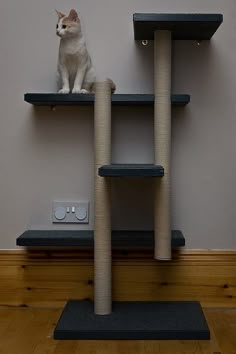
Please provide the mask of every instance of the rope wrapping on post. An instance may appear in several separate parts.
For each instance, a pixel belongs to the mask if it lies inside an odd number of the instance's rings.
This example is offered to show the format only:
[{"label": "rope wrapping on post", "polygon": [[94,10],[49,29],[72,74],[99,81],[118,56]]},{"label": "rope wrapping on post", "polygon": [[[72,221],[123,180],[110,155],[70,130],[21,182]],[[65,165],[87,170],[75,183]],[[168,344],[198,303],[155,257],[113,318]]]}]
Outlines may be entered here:
[{"label": "rope wrapping on post", "polygon": [[155,93],[154,116],[154,152],[155,164],[161,164],[164,168],[164,177],[159,178],[155,181],[154,194],[154,222],[155,236],[154,257],[159,260],[167,260],[171,259],[171,226],[170,203],[170,183],[171,185],[170,174],[171,146],[171,32],[169,31],[159,30],[155,32],[154,47],[154,85]]},{"label": "rope wrapping on post", "polygon": [[95,210],[94,233],[94,255],[95,289],[94,299],[95,305],[95,314],[100,315],[105,315],[110,314],[112,310],[111,281],[112,276],[111,271],[111,236],[110,193],[110,181],[108,178],[100,177],[98,174],[99,167],[111,163],[111,86],[109,80],[102,82],[97,82],[95,88],[94,132],[95,165]]}]

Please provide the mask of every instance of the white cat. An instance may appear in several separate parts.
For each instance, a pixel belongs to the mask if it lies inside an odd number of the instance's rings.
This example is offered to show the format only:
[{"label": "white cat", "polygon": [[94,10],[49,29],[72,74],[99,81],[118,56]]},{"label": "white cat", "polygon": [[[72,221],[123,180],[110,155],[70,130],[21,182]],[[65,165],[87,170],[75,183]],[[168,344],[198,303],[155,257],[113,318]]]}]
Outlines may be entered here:
[{"label": "white cat", "polygon": [[[77,13],[73,8],[67,16],[60,12],[56,11],[58,15],[58,22],[56,28],[57,35],[61,38],[60,41],[58,61],[58,83],[60,87],[58,93],[67,94],[72,88],[72,93],[89,93],[94,91],[94,85],[96,80],[95,71],[90,56],[88,52],[83,34],[81,28],[81,23]],[[110,80],[112,93],[115,89],[114,83]]]},{"label": "white cat", "polygon": [[91,59],[87,50],[85,40],[81,30],[81,24],[76,11],[72,9],[67,17],[62,13],[57,11],[58,16],[58,20],[56,32],[61,39],[60,41],[58,61],[58,68],[59,80],[62,87],[58,92],[65,94],[70,92],[70,87],[72,87],[72,93],[86,93],[90,92],[95,81],[95,71],[92,65]]}]

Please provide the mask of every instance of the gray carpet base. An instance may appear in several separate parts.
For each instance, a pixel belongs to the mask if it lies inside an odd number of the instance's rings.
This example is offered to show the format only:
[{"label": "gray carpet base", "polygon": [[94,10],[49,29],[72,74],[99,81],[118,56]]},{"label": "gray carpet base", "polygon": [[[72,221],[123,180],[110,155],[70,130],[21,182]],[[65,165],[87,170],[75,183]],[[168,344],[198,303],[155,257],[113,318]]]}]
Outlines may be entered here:
[{"label": "gray carpet base", "polygon": [[71,300],[66,305],[54,331],[54,339],[110,339],[132,339],[136,340],[147,339],[158,339],[173,340],[177,339],[190,340],[206,340],[210,338],[210,332],[202,310],[201,305],[197,302],[126,302],[113,302],[113,309],[112,314],[103,316],[95,315],[93,302],[89,300],[85,300],[79,301],[75,300]]}]

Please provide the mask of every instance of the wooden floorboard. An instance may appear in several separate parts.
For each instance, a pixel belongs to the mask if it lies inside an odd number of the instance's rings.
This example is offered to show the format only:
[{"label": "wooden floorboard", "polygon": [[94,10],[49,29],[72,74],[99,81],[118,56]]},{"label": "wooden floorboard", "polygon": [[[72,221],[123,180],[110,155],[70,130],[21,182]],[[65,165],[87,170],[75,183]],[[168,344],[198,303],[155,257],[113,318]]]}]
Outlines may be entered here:
[{"label": "wooden floorboard", "polygon": [[0,354],[86,354],[217,354],[236,354],[236,309],[231,309],[209,308],[204,310],[209,325],[211,330],[211,341],[156,341],[152,340],[148,341],[133,341],[129,340],[121,341],[103,341],[88,340],[72,341],[55,341],[52,336],[55,325],[61,313],[62,309],[14,308],[2,308],[0,310]]}]

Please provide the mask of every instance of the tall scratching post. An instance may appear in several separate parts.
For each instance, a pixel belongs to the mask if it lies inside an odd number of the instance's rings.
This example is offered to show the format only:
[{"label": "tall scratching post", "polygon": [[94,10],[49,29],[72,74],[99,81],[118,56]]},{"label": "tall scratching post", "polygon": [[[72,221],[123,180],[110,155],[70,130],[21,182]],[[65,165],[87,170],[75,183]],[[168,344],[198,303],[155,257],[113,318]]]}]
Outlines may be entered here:
[{"label": "tall scratching post", "polygon": [[111,164],[111,87],[109,81],[106,81],[96,83],[95,105],[94,126],[95,158],[95,204],[94,247],[95,291],[95,314],[100,315],[106,315],[111,313],[112,302],[111,295],[111,226],[110,203],[110,183],[109,179],[98,176],[98,170],[102,165]]},{"label": "tall scratching post", "polygon": [[159,30],[155,32],[154,49],[154,85],[155,95],[154,118],[154,152],[155,164],[161,164],[164,168],[164,177],[160,178],[155,181],[154,219],[155,237],[155,242],[154,257],[159,260],[167,260],[171,259],[171,231],[170,208],[170,166],[171,144],[171,32],[169,31]]}]

